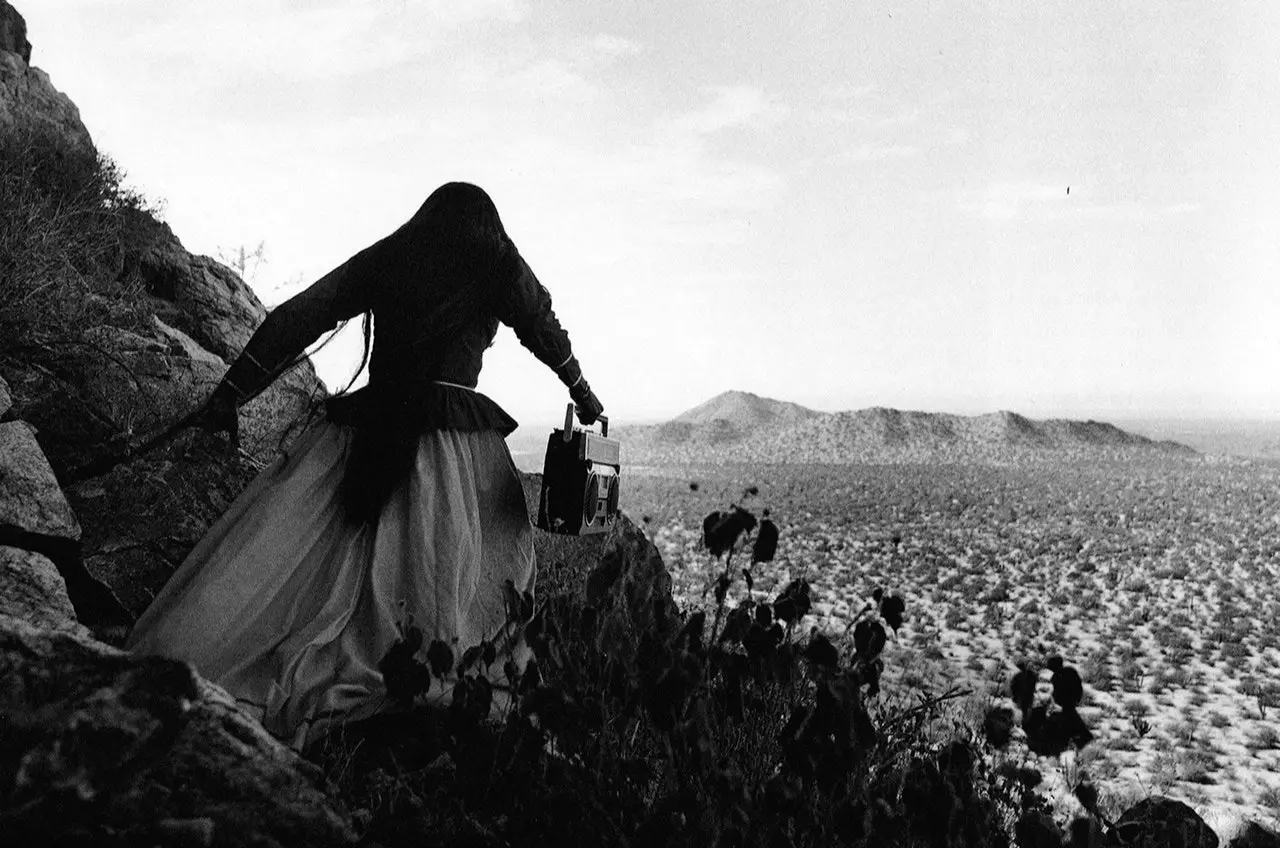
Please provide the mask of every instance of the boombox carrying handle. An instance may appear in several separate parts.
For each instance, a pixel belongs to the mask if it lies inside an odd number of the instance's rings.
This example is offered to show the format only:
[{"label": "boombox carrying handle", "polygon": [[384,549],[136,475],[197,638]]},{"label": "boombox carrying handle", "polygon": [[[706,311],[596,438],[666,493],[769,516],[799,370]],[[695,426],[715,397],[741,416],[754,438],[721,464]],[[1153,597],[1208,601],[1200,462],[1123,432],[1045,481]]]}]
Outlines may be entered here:
[{"label": "boombox carrying handle", "polygon": [[[570,402],[567,406],[563,431],[563,440],[567,442],[571,441],[573,429],[573,420],[576,407],[574,403]],[[607,437],[608,431],[608,417],[602,414],[597,419],[601,425],[601,436]]]}]

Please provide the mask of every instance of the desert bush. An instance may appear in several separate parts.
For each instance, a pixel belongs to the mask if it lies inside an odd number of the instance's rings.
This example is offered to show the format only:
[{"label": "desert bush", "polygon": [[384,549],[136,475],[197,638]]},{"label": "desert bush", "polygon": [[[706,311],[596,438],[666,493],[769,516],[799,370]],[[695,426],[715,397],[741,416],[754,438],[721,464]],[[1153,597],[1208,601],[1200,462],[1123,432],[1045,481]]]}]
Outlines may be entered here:
[{"label": "desert bush", "polygon": [[1280,750],[1280,731],[1273,724],[1260,724],[1249,735],[1247,741],[1248,746],[1254,751],[1269,750]]},{"label": "desert bush", "polygon": [[91,149],[73,143],[53,130],[38,125],[24,125],[0,137],[0,353],[51,338],[76,338],[89,326],[115,314],[129,294],[119,279],[123,265],[123,239],[135,214],[153,214],[154,209],[136,192],[124,187],[124,174],[113,161]]},{"label": "desert bush", "polygon": [[1206,785],[1213,785],[1218,782],[1213,773],[1219,769],[1219,763],[1214,755],[1205,751],[1193,750],[1179,752],[1178,756],[1177,771],[1180,780],[1193,784]]}]

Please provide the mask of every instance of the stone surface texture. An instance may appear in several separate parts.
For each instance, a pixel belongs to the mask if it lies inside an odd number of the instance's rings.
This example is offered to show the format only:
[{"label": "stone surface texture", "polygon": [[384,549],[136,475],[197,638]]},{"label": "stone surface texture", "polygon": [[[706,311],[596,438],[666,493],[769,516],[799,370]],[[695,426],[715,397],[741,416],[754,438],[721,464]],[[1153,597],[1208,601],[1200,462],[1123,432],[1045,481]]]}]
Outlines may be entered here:
[{"label": "stone surface texture", "polygon": [[37,628],[12,617],[0,616],[0,714],[6,717],[5,745],[0,746],[0,808],[5,810],[5,835],[29,834],[47,844],[131,844],[150,844],[162,822],[208,819],[213,829],[212,844],[222,846],[343,846],[356,842],[349,819],[328,800],[324,778],[317,768],[280,743],[239,710],[226,692],[200,679],[187,664],[158,657],[137,657],[70,634]]},{"label": "stone surface texture", "polygon": [[0,536],[18,533],[74,541],[81,537],[81,529],[31,428],[20,420],[0,424]]},{"label": "stone surface texture", "polygon": [[0,614],[24,621],[36,627],[69,632],[87,638],[90,631],[77,621],[75,611],[68,596],[65,582],[53,562],[42,555],[28,550],[0,545]]},{"label": "stone surface texture", "polygon": [[5,0],[0,0],[0,52],[7,52],[16,54],[21,57],[24,62],[30,62],[32,47],[26,36],[27,31],[25,19]]},{"label": "stone surface texture", "polygon": [[46,73],[30,65],[31,45],[26,38],[26,26],[20,14],[8,3],[0,0],[0,131],[11,130],[25,124],[38,123],[54,130],[72,144],[93,149],[93,142],[74,103],[55,88]]}]

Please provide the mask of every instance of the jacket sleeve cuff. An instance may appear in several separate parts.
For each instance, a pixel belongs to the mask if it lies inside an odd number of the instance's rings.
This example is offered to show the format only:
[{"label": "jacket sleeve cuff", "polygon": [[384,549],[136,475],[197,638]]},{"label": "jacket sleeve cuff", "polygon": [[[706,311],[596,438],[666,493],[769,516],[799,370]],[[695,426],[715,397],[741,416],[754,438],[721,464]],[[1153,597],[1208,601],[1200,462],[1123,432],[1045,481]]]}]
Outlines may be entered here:
[{"label": "jacket sleeve cuff", "polygon": [[562,383],[572,391],[585,382],[581,368],[575,356],[571,354],[562,364],[555,369],[555,373]]}]

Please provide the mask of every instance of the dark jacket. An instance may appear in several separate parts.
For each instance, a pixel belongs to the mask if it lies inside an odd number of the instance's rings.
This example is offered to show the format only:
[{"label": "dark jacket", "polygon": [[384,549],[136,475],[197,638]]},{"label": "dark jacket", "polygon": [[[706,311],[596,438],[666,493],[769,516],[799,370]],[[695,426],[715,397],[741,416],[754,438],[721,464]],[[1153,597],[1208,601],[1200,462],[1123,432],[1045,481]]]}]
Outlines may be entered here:
[{"label": "dark jacket", "polygon": [[224,378],[241,404],[262,390],[324,333],[342,321],[372,310],[375,330],[368,387],[326,402],[330,419],[360,425],[392,415],[415,429],[499,430],[504,436],[516,428],[516,422],[491,399],[474,391],[486,349],[492,344],[499,322],[512,327],[521,343],[569,384],[578,374],[569,339],[553,312],[550,295],[515,248],[469,274],[445,273],[409,242],[396,242],[399,232],[366,249],[270,312]]}]

